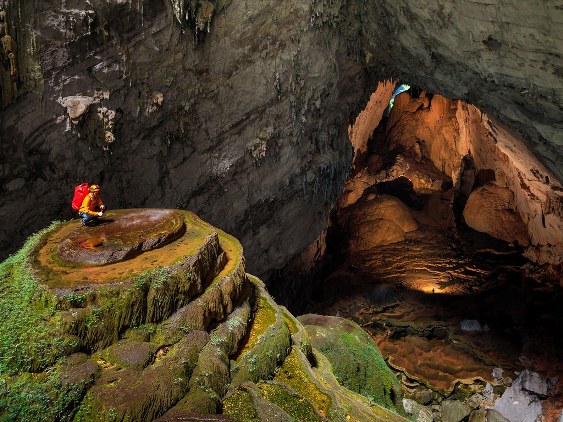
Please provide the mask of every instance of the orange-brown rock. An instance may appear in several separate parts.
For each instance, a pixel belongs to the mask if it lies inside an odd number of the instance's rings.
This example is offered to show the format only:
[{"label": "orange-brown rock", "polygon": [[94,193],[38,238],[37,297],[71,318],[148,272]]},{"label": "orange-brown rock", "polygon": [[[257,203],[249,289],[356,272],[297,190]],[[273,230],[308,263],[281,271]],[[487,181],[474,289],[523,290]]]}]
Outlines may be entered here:
[{"label": "orange-brown rock", "polygon": [[[485,173],[490,174],[496,185],[507,188],[511,193],[508,209],[513,213],[504,213],[509,221],[518,221],[514,217],[519,216],[524,223],[526,234],[520,234],[519,238],[511,235],[512,239],[529,246],[525,253],[528,258],[539,263],[561,264],[563,256],[563,188],[555,175],[535,158],[520,137],[511,133],[478,109],[461,101],[453,101],[435,94],[431,99],[423,93],[417,98],[411,98],[407,92],[397,96],[387,126],[386,134],[389,147],[407,151],[393,165],[385,169],[385,176],[396,177],[404,175],[415,181],[408,173],[412,173],[412,163],[400,161],[410,155],[431,161],[437,169],[452,179],[453,185],[467,194],[471,190],[473,177],[467,177]],[[372,178],[380,183],[383,172]]]},{"label": "orange-brown rock", "polygon": [[470,384],[477,378],[492,383],[491,368],[481,362],[469,353],[458,349],[447,341],[439,339],[428,339],[417,336],[406,336],[399,341],[391,342],[380,342],[379,346],[384,356],[388,356],[388,361],[391,366],[405,373],[409,377],[417,380],[425,384],[429,387],[447,394],[451,393],[458,382]]},{"label": "orange-brown rock", "polygon": [[383,82],[379,82],[375,92],[372,93],[368,102],[363,111],[357,117],[353,125],[349,126],[348,131],[349,138],[354,150],[354,162],[356,163],[359,157],[367,152],[367,146],[369,138],[378,125],[393,93],[395,85],[393,82],[387,80]]},{"label": "orange-brown rock", "polygon": [[185,231],[184,219],[177,210],[147,209],[145,210],[121,210],[108,213],[106,218],[96,227],[78,227],[68,233],[61,241],[57,251],[58,255],[62,260],[74,263],[91,264],[106,264],[121,261],[135,256],[143,252],[160,247],[182,236]]},{"label": "orange-brown rock", "polygon": [[365,250],[382,245],[403,241],[407,232],[416,230],[418,226],[407,206],[398,199],[394,197],[385,195],[377,196],[368,195],[367,199],[358,202],[354,207],[350,207],[343,217],[345,226],[349,232],[349,246],[351,252]]},{"label": "orange-brown rock", "polygon": [[508,188],[501,187],[491,184],[475,189],[470,196],[465,207],[463,214],[466,223],[475,230],[486,233],[496,238],[504,240],[508,242],[516,242],[520,245],[525,246],[529,244],[527,229],[521,218],[510,206],[513,194]]}]

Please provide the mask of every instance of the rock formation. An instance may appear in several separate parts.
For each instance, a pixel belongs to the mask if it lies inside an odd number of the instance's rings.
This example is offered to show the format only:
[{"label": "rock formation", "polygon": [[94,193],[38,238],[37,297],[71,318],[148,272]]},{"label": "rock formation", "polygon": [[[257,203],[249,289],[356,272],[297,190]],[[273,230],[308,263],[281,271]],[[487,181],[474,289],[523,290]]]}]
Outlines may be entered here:
[{"label": "rock formation", "polygon": [[[146,0],[134,2],[93,0],[80,5],[50,1],[9,0],[3,3],[2,34],[8,32],[14,43],[15,67],[2,52],[2,105],[0,131],[0,215],[11,223],[0,227],[0,254],[5,256],[56,216],[69,216],[67,202],[73,184],[86,180],[103,184],[107,200],[115,207],[187,207],[238,236],[246,248],[251,269],[262,271],[278,268],[313,241],[325,228],[327,215],[342,187],[353,156],[347,129],[378,85],[391,78],[400,79],[429,91],[473,103],[523,137],[526,144],[552,173],[561,180],[561,67],[557,58],[562,54],[558,28],[563,11],[554,4],[535,5],[483,2],[430,1],[422,7],[409,0],[363,1],[295,0],[273,4],[263,0],[249,2]],[[93,97],[106,92],[77,127],[59,100],[72,97]],[[541,209],[536,206],[530,213],[541,224]],[[518,174],[509,175],[512,184],[519,185]],[[531,244],[544,244],[542,236]]]},{"label": "rock formation", "polygon": [[[383,122],[381,129],[373,130],[367,154],[360,165],[355,157],[355,173],[348,180],[337,203],[337,214],[341,224],[348,225],[343,215],[355,213],[350,219],[357,222],[360,233],[366,230],[367,225],[356,220],[359,214],[354,211],[364,206],[365,199],[374,190],[401,196],[403,202],[416,209],[425,208],[424,215],[418,215],[418,219],[426,224],[447,228],[454,224],[452,211],[456,197],[465,205],[463,216],[466,224],[477,230],[527,248],[525,254],[535,262],[559,265],[563,259],[563,188],[552,173],[538,162],[526,149],[519,138],[511,135],[501,126],[473,106],[422,92],[417,97],[405,92],[396,97],[393,108],[387,121]],[[403,240],[402,236],[396,236],[396,241]],[[417,195],[428,197],[417,200]],[[370,214],[376,215],[377,206]]]},{"label": "rock formation", "polygon": [[[245,262],[239,241],[209,225],[191,213],[177,210],[119,210],[107,212],[102,225],[86,232],[76,220],[55,223],[30,238],[22,250],[0,264],[0,308],[4,319],[0,329],[0,418],[8,420],[155,420],[199,420],[206,415],[225,414],[213,420],[404,421],[399,385],[371,338],[350,320],[309,315],[300,322],[284,308],[274,302],[259,279],[245,273]],[[137,254],[120,254],[127,247]],[[59,248],[66,241],[71,247]],[[92,241],[103,236],[104,242]]]}]

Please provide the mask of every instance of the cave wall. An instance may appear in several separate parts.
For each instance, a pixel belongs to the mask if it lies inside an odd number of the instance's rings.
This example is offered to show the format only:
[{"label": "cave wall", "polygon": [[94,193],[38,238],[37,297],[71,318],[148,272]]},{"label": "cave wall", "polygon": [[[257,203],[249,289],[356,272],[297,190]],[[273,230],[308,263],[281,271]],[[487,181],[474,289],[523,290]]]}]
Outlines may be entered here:
[{"label": "cave wall", "polygon": [[[71,218],[69,203],[73,184],[86,180],[102,184],[104,200],[112,207],[179,207],[193,210],[207,220],[241,238],[252,273],[279,267],[319,235],[347,174],[353,154],[346,130],[380,80],[399,78],[436,92],[473,101],[522,135],[538,156],[561,179],[561,105],[560,32],[555,29],[562,20],[563,11],[550,3],[534,8],[529,3],[430,1],[423,8],[410,1],[307,0],[238,2],[158,0],[149,1],[9,0],[4,2],[10,33],[16,43],[17,78],[2,100],[0,115],[0,218],[10,223],[0,225],[0,258],[19,247],[26,236],[56,218]],[[3,55],[0,69],[4,91],[9,70]]]},{"label": "cave wall", "polygon": [[[494,186],[490,190],[505,191],[506,200],[498,204],[500,214],[495,214],[482,200],[476,202],[476,211],[482,211],[484,220],[477,229],[509,242],[517,240],[521,246],[528,246],[525,253],[533,262],[559,264],[563,261],[563,188],[553,173],[538,161],[526,147],[520,137],[510,132],[501,124],[474,106],[459,100],[449,100],[439,95],[428,96],[423,91],[419,97],[412,99],[407,92],[397,96],[387,123],[386,135],[389,149],[417,150],[420,156],[429,159],[434,166],[452,180],[454,187],[468,196],[483,184]],[[391,177],[409,176],[415,187],[423,187],[423,183],[413,170],[419,163],[413,162],[406,166],[396,166],[399,173],[390,172]],[[347,184],[347,199],[359,197],[362,192],[353,192],[352,186],[357,190],[358,180],[373,184],[381,178],[374,174],[371,178],[360,178]],[[508,218],[512,212],[520,217],[512,223],[500,219],[506,213]],[[479,180],[481,175],[487,175],[488,180]],[[492,196],[500,201],[499,194]],[[516,234],[523,230],[523,236]]]},{"label": "cave wall", "polygon": [[[19,97],[2,111],[1,130],[0,215],[11,224],[0,226],[0,247],[3,257],[29,234],[52,219],[70,217],[70,202],[73,185],[84,180],[102,184],[102,195],[109,207],[177,207],[190,209],[220,227],[237,235],[243,242],[252,272],[279,266],[317,236],[324,226],[325,217],[345,178],[352,151],[347,139],[348,112],[362,94],[364,72],[358,64],[341,63],[346,56],[344,43],[311,22],[310,4],[298,1],[217,2],[212,19],[202,31],[176,19],[174,4],[167,1],[124,2],[110,1],[75,2],[23,1],[9,2],[8,15],[17,30],[22,70],[34,59],[40,63],[41,90],[28,85],[23,73]],[[37,47],[28,55],[31,37]]]}]

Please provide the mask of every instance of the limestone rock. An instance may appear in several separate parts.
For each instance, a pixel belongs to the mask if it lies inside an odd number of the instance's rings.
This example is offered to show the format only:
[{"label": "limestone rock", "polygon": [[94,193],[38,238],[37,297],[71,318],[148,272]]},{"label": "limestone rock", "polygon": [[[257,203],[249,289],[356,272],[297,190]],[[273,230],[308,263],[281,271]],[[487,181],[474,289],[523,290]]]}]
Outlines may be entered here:
[{"label": "limestone rock", "polygon": [[346,213],[342,218],[347,221],[345,225],[348,229],[350,233],[350,244],[349,246],[351,251],[365,250],[374,247],[391,243],[399,242],[404,240],[408,232],[418,229],[418,226],[408,207],[397,198],[390,196],[384,195],[358,202],[353,208],[355,217],[347,220]]},{"label": "limestone rock", "polygon": [[464,320],[460,322],[460,324],[461,330],[465,331],[474,332],[478,332],[482,331],[481,324],[476,320]]},{"label": "limestone rock", "polygon": [[71,120],[77,122],[80,117],[87,113],[90,107],[95,100],[93,97],[85,96],[71,96],[62,98],[60,102],[66,109],[68,115]]},{"label": "limestone rock", "polygon": [[403,405],[406,412],[414,418],[418,422],[430,422],[434,421],[434,419],[431,410],[426,407],[419,404],[415,401],[410,399],[404,398],[403,401]]},{"label": "limestone rock", "polygon": [[504,417],[496,410],[492,409],[488,409],[486,414],[486,418],[487,422],[511,422],[510,420]]},{"label": "limestone rock", "polygon": [[464,209],[463,214],[466,223],[475,230],[486,233],[496,238],[510,242],[518,242],[519,245],[526,246],[529,244],[529,238],[527,233],[527,229],[519,215],[511,208],[512,194],[508,189],[494,185],[488,184],[473,191],[470,196]]},{"label": "limestone rock", "polygon": [[552,380],[553,379],[548,379],[537,373],[529,370],[524,370],[518,376],[517,380],[523,389],[527,391],[538,395],[544,397],[548,396],[552,393],[552,389],[557,383],[558,379]]},{"label": "limestone rock", "polygon": [[503,369],[498,367],[494,367],[496,368],[493,368],[492,375],[495,381],[501,381],[503,378]]},{"label": "limestone rock", "polygon": [[79,264],[106,264],[131,258],[143,252],[160,247],[182,236],[186,230],[183,217],[177,212],[170,210],[134,210],[130,211],[108,212],[96,227],[77,227],[61,240],[57,252],[60,258],[66,261]]},{"label": "limestone rock", "polygon": [[541,421],[543,411],[541,403],[535,395],[529,393],[522,388],[521,382],[522,378],[520,376],[510,387],[506,389],[502,396],[495,402],[493,409],[510,421],[533,422],[537,422]]},{"label": "limestone rock", "polygon": [[471,414],[471,410],[470,406],[463,402],[456,400],[445,400],[441,402],[442,408],[441,414],[442,414],[442,422],[459,422]]},{"label": "limestone rock", "polygon": [[469,422],[487,422],[486,415],[486,410],[482,409],[480,409],[472,412],[469,419]]},{"label": "limestone rock", "polygon": [[323,353],[331,363],[335,374],[340,384],[364,396],[373,401],[392,409],[400,410],[402,393],[396,377],[385,364],[384,360],[371,337],[356,324],[344,318],[306,314],[297,318],[305,327],[311,339],[312,345]]},{"label": "limestone rock", "polygon": [[[149,243],[167,231],[160,223],[180,218],[185,230],[156,249],[146,249],[127,261],[107,262],[103,265],[77,264],[64,261],[57,255],[57,244],[80,224],[76,221],[58,222],[31,238],[21,251],[0,264],[0,307],[5,310],[0,347],[0,373],[7,374],[1,394],[0,419],[47,420],[75,418],[79,420],[211,420],[323,420],[328,415],[348,415],[352,420],[402,422],[407,420],[389,408],[399,396],[398,383],[367,334],[350,321],[337,319],[342,328],[336,337],[346,339],[338,345],[338,355],[347,356],[348,367],[366,370],[365,391],[352,382],[347,389],[336,377],[348,372],[340,367],[335,372],[328,358],[313,346],[305,327],[284,308],[276,304],[260,280],[246,273],[242,247],[237,240],[183,210],[114,210],[116,225],[107,236],[109,243],[134,234],[135,243],[142,243],[145,234]],[[371,369],[372,358],[378,356],[383,371],[375,375]],[[367,362],[362,354],[366,344],[371,354]],[[38,403],[37,396],[49,398]],[[395,382],[382,384],[382,379]]]}]

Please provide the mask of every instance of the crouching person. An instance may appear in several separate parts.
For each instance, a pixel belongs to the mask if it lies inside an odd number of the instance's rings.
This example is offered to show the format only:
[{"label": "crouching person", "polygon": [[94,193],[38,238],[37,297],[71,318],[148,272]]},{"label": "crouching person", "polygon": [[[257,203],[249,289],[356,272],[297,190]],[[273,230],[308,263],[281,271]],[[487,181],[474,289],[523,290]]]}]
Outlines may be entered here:
[{"label": "crouching person", "polygon": [[82,221],[82,225],[87,226],[91,226],[99,224],[99,219],[104,213],[106,208],[99,194],[101,188],[97,185],[91,185],[89,188],[89,194],[85,196],[81,206],[79,210],[79,216]]}]

